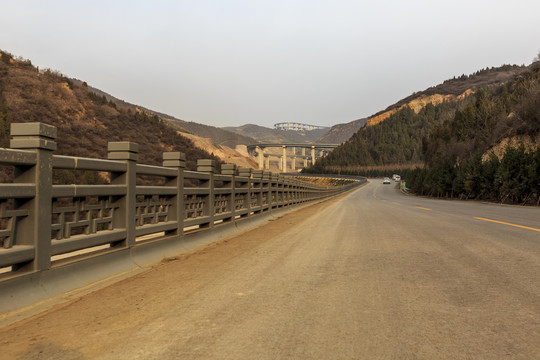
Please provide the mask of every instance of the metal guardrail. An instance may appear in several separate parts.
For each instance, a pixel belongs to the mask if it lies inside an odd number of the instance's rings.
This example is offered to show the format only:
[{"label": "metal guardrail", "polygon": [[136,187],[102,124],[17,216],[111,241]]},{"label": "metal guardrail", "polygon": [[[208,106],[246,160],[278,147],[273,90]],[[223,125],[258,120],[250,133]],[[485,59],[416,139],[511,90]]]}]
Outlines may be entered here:
[{"label": "metal guardrail", "polygon": [[[221,165],[221,174],[216,173],[214,160],[199,160],[197,171],[185,171],[185,154],[178,152],[163,153],[163,167],[137,164],[138,144],[129,142],[108,142],[108,160],[53,155],[56,145],[56,128],[42,123],[25,123],[11,125],[11,149],[0,149],[0,165],[13,168],[13,182],[0,185],[0,282],[24,274],[34,274],[50,269],[59,258],[85,251],[97,257],[119,249],[135,248],[150,236],[152,241],[169,240],[181,241],[184,234],[194,230],[211,228],[275,209],[332,196],[350,189],[362,182],[356,180],[345,187],[324,187],[279,174],[245,168],[238,169],[232,164]],[[108,185],[55,185],[52,180],[54,172],[61,169],[93,171],[108,177]],[[138,185],[137,178],[142,175],[150,176],[157,181],[151,185]],[[84,261],[84,257],[73,256],[73,261]]]}]

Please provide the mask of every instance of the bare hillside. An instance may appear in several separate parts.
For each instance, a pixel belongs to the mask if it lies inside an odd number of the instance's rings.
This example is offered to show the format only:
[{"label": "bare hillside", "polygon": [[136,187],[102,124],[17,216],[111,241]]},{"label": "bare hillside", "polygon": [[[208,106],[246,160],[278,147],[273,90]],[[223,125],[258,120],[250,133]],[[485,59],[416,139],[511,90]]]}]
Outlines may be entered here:
[{"label": "bare hillside", "polygon": [[[99,96],[105,98],[108,102],[122,108],[131,110],[135,112],[140,111],[144,111],[150,114],[154,114],[165,120],[170,121],[180,132],[193,134],[205,138],[210,138],[217,144],[225,145],[231,147],[242,144],[244,145],[256,143],[256,141],[252,138],[245,136],[213,126],[201,124],[194,122],[182,120],[173,116],[132,104],[117,98],[99,89],[89,86],[88,87],[89,90]],[[88,85],[77,79],[71,79],[74,84],[79,85]]]},{"label": "bare hillside", "polygon": [[368,118],[364,118],[348,122],[350,123],[340,124],[332,126],[330,130],[317,141],[321,143],[336,144],[340,144],[346,141],[356,132],[366,124]]},{"label": "bare hillside", "polygon": [[56,154],[98,158],[107,158],[107,141],[131,141],[139,144],[139,162],[158,165],[162,163],[162,153],[168,151],[180,151],[186,153],[188,169],[196,169],[196,159],[213,158],[219,162],[217,158],[193,145],[191,140],[182,136],[165,121],[156,115],[140,109],[135,110],[121,106],[103,96],[98,95],[89,89],[86,83],[73,81],[59,73],[49,70],[39,70],[28,60],[17,58],[6,52],[1,52],[0,71],[0,146],[8,146],[9,124],[13,122],[41,122],[56,126],[58,130],[58,148]]}]

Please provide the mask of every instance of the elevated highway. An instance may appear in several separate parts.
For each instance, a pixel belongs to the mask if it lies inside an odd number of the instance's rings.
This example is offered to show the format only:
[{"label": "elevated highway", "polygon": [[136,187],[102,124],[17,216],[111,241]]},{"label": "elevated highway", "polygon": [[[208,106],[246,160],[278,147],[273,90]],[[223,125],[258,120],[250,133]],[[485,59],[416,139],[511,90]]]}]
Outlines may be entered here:
[{"label": "elevated highway", "polygon": [[[307,167],[309,163],[315,164],[317,158],[319,158],[336,148],[340,144],[317,144],[295,143],[260,143],[256,144],[247,145],[248,152],[258,163],[259,169],[270,169],[270,157],[278,157],[279,169],[282,172],[288,172],[289,169],[294,173],[297,169],[297,159],[303,161],[303,167]],[[281,156],[264,152],[266,148],[282,148]],[[310,150],[310,154],[306,154],[306,150]]]}]

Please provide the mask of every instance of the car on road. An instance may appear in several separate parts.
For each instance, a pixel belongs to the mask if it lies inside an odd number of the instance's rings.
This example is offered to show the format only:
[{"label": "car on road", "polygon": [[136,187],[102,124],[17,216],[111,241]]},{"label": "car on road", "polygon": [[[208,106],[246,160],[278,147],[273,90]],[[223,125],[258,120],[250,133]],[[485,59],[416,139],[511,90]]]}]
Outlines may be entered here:
[{"label": "car on road", "polygon": [[383,184],[389,184],[391,183],[390,178],[386,177],[383,179]]}]

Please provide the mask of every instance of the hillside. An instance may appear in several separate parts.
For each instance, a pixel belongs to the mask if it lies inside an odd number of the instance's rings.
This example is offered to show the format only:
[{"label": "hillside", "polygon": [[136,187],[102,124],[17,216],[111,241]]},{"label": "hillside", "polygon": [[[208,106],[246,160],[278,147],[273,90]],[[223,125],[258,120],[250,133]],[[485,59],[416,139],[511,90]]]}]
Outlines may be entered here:
[{"label": "hillside", "polygon": [[407,105],[417,113],[426,105],[430,103],[434,105],[438,105],[444,101],[451,101],[460,100],[475,92],[477,90],[488,85],[501,84],[510,80],[517,75],[526,70],[523,66],[511,65],[504,65],[500,67],[487,68],[470,75],[463,75],[445,81],[441,84],[431,87],[423,91],[416,92],[368,118],[367,126],[375,125],[384,120]]},{"label": "hillside", "polygon": [[408,184],[416,193],[437,196],[482,199],[503,202],[540,205],[540,57],[529,68],[504,85],[477,91],[475,97],[456,112],[454,117],[438,125],[424,141],[422,149],[426,167],[410,172]]},{"label": "hillside", "polygon": [[387,166],[392,165],[401,167],[405,165],[412,166],[423,163],[425,159],[422,149],[423,141],[431,132],[438,125],[453,118],[456,112],[465,106],[474,96],[479,87],[494,89],[526,72],[527,68],[514,66],[501,66],[503,67],[483,70],[469,76],[464,76],[446,81],[444,83],[414,94],[406,98],[369,118],[366,126],[354,134],[350,139],[324,158],[313,168],[309,170],[313,172],[349,170],[369,166]]},{"label": "hillside", "polygon": [[247,124],[239,127],[225,127],[223,129],[245,136],[253,138],[260,142],[277,143],[313,143],[318,142],[320,138],[328,132],[328,129],[317,129],[309,131],[289,131],[267,128],[262,126],[251,124]]},{"label": "hillside", "polygon": [[190,133],[194,134],[203,138],[208,138],[217,144],[233,148],[239,145],[246,145],[258,143],[254,138],[216,127],[197,123],[180,120],[173,118],[166,118],[176,125]]},{"label": "hillside", "polygon": [[230,147],[234,147],[237,145],[243,145],[256,143],[256,140],[239,134],[216,127],[178,119],[170,115],[159,112],[135,105],[119,99],[99,89],[89,86],[84,82],[77,79],[71,79],[74,84],[87,86],[89,90],[112,104],[124,109],[129,109],[134,112],[143,111],[149,114],[157,115],[159,117],[170,122],[180,131],[186,133],[194,134],[203,138],[211,138],[216,144]]},{"label": "hillside", "polygon": [[367,122],[367,118],[363,118],[349,122],[350,123],[339,124],[332,126],[329,131],[320,138],[317,142],[321,143],[334,144],[340,144],[346,141],[351,138],[351,136],[364,126],[365,126]]},{"label": "hillside", "polygon": [[441,84],[429,88],[423,91],[417,92],[389,106],[384,110],[380,111],[366,119],[355,120],[348,123],[333,125],[331,129],[318,140],[318,142],[325,143],[341,144],[348,140],[359,130],[365,126],[373,126],[389,118],[389,117],[405,107],[411,108],[416,114],[428,104],[437,105],[447,101],[458,101],[463,99],[474,92],[478,89],[490,85],[499,84],[507,81],[525,70],[523,66],[509,65],[505,65],[498,68],[487,68],[470,75],[463,75],[459,77],[448,80]]},{"label": "hillside", "polygon": [[204,150],[209,153],[210,153],[227,163],[234,164],[240,167],[258,169],[258,163],[249,157],[246,145],[236,145],[234,149],[225,145],[216,144],[211,138],[204,138],[191,134],[183,133],[183,136],[188,138],[199,148]]},{"label": "hillside", "polygon": [[[436,105],[429,103],[418,110],[407,106],[398,106],[384,121],[361,129],[348,141],[321,160],[307,171],[314,172],[334,172],[364,174],[372,176],[388,175],[394,170],[399,168],[408,188],[418,194],[466,199],[480,199],[502,202],[540,205],[540,56],[533,64],[516,72],[511,71],[512,76],[503,75],[509,80],[502,83],[491,83],[465,96],[443,101]],[[410,168],[424,164],[414,170]]]},{"label": "hillside", "polygon": [[81,82],[77,83],[59,73],[48,70],[39,70],[28,60],[17,58],[2,51],[0,65],[0,146],[8,146],[9,126],[10,122],[32,122],[39,121],[58,127],[58,150],[54,153],[86,157],[107,158],[107,141],[132,141],[139,144],[139,161],[148,164],[161,164],[163,151],[180,151],[186,153],[188,169],[196,169],[196,159],[205,158],[213,158],[219,160],[208,153],[197,148],[192,141],[182,136],[157,115],[123,106],[97,95]]}]

